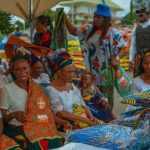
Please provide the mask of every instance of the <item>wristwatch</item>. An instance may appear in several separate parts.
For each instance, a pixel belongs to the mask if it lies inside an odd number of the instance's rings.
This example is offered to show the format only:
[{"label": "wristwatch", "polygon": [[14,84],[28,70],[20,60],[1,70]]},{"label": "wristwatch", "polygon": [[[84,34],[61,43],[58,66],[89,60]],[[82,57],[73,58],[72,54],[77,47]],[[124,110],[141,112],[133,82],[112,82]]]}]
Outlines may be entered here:
[{"label": "wristwatch", "polygon": [[118,61],[120,61],[120,57],[118,56],[117,56],[114,58]]}]

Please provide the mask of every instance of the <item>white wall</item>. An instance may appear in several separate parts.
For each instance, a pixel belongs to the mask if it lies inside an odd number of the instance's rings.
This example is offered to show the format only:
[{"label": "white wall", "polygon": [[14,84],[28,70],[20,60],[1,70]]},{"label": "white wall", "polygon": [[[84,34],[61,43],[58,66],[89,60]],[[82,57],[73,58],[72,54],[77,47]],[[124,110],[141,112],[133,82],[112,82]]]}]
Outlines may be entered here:
[{"label": "white wall", "polygon": [[94,8],[92,7],[86,6],[80,5],[82,6],[79,6],[75,8],[75,12],[82,13],[80,12],[89,13],[93,13],[95,9],[95,6]]}]

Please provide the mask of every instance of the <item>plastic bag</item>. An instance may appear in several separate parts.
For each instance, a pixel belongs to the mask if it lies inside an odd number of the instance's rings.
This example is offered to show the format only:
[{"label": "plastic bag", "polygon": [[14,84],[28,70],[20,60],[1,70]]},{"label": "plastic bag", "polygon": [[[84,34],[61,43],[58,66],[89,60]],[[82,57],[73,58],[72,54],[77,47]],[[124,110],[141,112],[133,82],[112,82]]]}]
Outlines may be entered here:
[{"label": "plastic bag", "polygon": [[130,78],[124,69],[120,66],[118,66],[116,70],[115,68],[115,78],[114,83],[118,92],[121,96],[125,96],[129,94],[130,89],[131,85],[131,79]]}]

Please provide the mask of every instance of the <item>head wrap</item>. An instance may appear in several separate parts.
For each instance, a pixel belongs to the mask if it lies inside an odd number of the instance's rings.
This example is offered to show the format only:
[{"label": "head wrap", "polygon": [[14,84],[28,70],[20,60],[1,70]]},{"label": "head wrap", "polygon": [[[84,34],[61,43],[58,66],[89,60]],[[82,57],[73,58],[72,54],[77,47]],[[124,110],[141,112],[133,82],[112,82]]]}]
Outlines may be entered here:
[{"label": "head wrap", "polygon": [[54,57],[53,59],[50,63],[50,66],[52,70],[52,73],[53,75],[59,70],[70,64],[72,64],[72,60],[70,56],[67,52],[63,52],[59,53],[56,57],[55,55],[55,59]]}]

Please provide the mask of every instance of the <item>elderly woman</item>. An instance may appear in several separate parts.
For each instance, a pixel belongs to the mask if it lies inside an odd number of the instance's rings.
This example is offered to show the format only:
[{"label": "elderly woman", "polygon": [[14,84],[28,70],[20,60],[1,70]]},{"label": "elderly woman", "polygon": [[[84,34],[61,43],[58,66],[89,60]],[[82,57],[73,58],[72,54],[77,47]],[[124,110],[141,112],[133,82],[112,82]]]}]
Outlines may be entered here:
[{"label": "elderly woman", "polygon": [[[114,77],[112,67],[119,65],[119,61],[122,56],[126,53],[126,43],[123,39],[120,33],[117,29],[111,27],[111,14],[109,6],[102,4],[98,4],[96,9],[94,13],[93,22],[91,26],[90,24],[84,25],[79,28],[76,27],[72,24],[70,22],[66,16],[65,14],[65,23],[68,30],[71,34],[76,35],[79,37],[81,47],[83,52],[84,60],[86,66],[89,71],[96,75],[96,82],[95,82],[101,89],[101,90],[108,99],[109,100],[109,104],[113,107],[113,93],[114,83],[113,85]],[[110,82],[107,84],[104,81]]]},{"label": "elderly woman", "polygon": [[92,115],[91,113],[86,106],[83,100],[79,90],[71,83],[73,76],[74,78],[75,69],[70,58],[70,55],[66,52],[62,52],[52,61],[51,65],[53,69],[53,73],[54,77],[52,82],[47,88],[51,102],[53,112],[58,116],[69,121],[74,122],[73,125],[76,128],[81,128],[83,127],[96,125],[98,123]]},{"label": "elderly woman", "polygon": [[30,67],[29,62],[25,57],[21,56],[17,56],[12,59],[12,71],[16,78],[16,80],[15,80],[9,84],[6,85],[4,89],[4,93],[2,97],[2,102],[0,107],[1,109],[4,122],[4,129],[3,131],[5,135],[12,139],[23,149],[34,149],[38,150],[43,149],[48,150],[48,149],[60,147],[62,143],[61,137],[58,135],[54,121],[51,111],[49,102],[47,98],[44,94],[40,86],[33,81],[30,77]]}]

